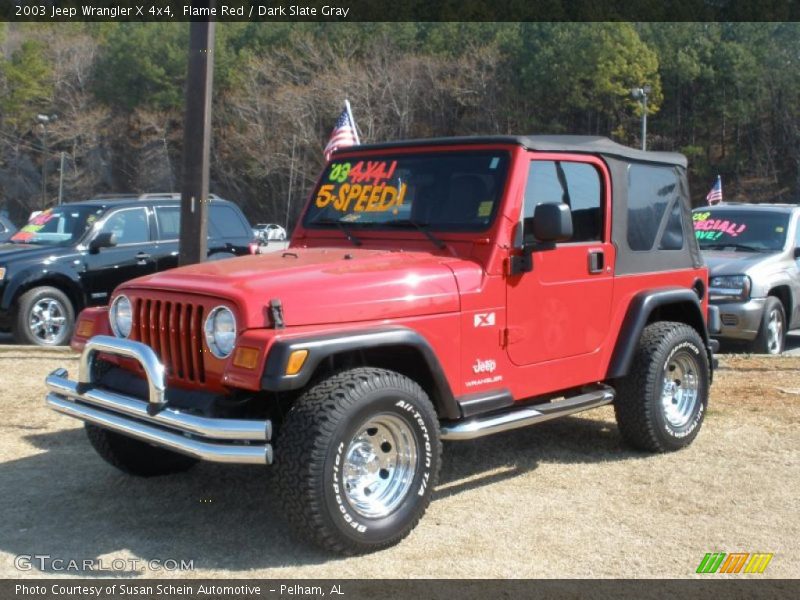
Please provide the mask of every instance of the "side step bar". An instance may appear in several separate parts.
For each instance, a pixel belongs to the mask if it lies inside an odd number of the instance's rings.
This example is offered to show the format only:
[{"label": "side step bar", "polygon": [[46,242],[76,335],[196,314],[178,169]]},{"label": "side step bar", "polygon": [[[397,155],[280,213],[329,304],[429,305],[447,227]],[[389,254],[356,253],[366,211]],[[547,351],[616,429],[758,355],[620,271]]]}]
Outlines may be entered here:
[{"label": "side step bar", "polygon": [[531,405],[497,414],[485,416],[458,422],[441,424],[441,438],[445,440],[469,440],[534,424],[580,412],[612,403],[615,394],[613,388],[605,387],[590,392],[556,401],[535,405]]}]

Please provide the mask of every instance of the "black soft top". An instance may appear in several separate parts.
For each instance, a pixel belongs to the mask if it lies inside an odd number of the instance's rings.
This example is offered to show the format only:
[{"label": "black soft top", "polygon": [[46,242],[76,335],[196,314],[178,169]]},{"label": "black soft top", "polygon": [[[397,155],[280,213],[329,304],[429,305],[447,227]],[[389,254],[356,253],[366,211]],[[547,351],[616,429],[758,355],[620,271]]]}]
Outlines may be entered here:
[{"label": "black soft top", "polygon": [[342,151],[361,151],[378,150],[414,146],[436,146],[492,144],[519,145],[529,150],[547,152],[566,152],[602,155],[630,161],[660,163],[687,168],[687,159],[682,154],[670,152],[660,152],[644,151],[628,147],[601,136],[561,135],[530,135],[526,136],[468,136],[402,140],[368,144],[353,147],[343,148]]},{"label": "black soft top", "polygon": [[[519,146],[531,151],[559,153],[587,154],[601,157],[608,167],[612,183],[612,240],[617,249],[615,271],[616,275],[624,275],[699,268],[703,263],[693,229],[687,175],[687,158],[680,153],[643,151],[619,144],[606,137],[570,135],[532,135],[528,136],[483,136],[438,138],[396,141],[347,147],[340,153],[420,147],[486,145]],[[642,230],[644,223],[655,223],[655,228],[649,226],[647,235],[653,235],[652,245],[648,248],[638,240],[634,250],[629,239]],[[680,228],[670,225],[677,206],[680,217]],[[631,176],[636,175],[636,186],[631,187]],[[668,241],[663,241],[669,229]]]}]

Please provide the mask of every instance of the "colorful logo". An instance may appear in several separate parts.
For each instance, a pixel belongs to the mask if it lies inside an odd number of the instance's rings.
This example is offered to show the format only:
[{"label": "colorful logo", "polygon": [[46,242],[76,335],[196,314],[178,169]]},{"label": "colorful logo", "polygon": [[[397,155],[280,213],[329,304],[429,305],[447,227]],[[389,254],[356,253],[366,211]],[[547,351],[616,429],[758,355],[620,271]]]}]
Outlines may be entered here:
[{"label": "colorful logo", "polygon": [[727,554],[723,552],[707,553],[701,561],[696,571],[697,573],[706,574],[724,573],[728,574],[749,573],[763,573],[774,555],[770,553],[733,553]]}]

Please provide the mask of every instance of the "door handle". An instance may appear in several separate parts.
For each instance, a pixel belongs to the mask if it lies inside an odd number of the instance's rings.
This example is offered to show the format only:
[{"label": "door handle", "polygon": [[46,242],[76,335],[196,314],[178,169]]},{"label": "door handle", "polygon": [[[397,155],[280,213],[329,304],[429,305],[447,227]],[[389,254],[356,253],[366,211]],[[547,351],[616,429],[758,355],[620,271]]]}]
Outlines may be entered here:
[{"label": "door handle", "polygon": [[151,255],[147,253],[143,252],[140,252],[135,255],[135,257],[138,262],[145,261],[146,261],[151,258]]},{"label": "door handle", "polygon": [[588,256],[588,272],[592,274],[602,273],[605,267],[604,254],[603,250],[590,250]]}]

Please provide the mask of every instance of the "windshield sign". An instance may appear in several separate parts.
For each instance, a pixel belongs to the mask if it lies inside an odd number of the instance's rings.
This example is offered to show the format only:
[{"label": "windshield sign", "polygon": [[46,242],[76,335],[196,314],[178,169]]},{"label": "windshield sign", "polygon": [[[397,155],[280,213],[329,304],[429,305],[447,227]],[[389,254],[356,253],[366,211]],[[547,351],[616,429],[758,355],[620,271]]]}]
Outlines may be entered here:
[{"label": "windshield sign", "polygon": [[404,155],[393,157],[342,159],[332,162],[326,170],[315,192],[303,222],[307,228],[332,228],[340,226],[381,229],[390,228],[422,228],[443,231],[482,231],[490,225],[498,208],[505,182],[509,158],[507,152],[464,152],[460,153]]},{"label": "windshield sign", "polygon": [[64,206],[46,210],[33,217],[25,226],[12,236],[11,241],[17,243],[51,245],[67,245],[77,241],[96,220],[103,211],[103,208],[83,207],[68,207]]},{"label": "windshield sign", "polygon": [[776,251],[782,249],[785,243],[789,217],[786,213],[777,212],[732,210],[716,209],[712,210],[698,209],[693,214],[694,231],[701,249],[723,249],[728,248],[753,251]]}]

